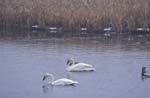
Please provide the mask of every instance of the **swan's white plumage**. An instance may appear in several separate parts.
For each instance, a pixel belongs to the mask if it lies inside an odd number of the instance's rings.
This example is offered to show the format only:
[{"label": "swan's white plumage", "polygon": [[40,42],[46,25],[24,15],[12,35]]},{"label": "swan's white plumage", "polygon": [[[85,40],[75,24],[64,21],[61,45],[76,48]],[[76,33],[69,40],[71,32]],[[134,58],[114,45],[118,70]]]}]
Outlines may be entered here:
[{"label": "swan's white plumage", "polygon": [[71,65],[69,66],[68,66],[66,70],[69,71],[94,71],[96,69],[93,67],[94,66],[89,64],[83,63],[79,63],[75,64],[75,61],[72,59],[70,59],[66,62]]},{"label": "swan's white plumage", "polygon": [[71,80],[69,79],[64,78],[56,80],[50,83],[53,85],[65,85],[63,86],[67,85],[65,86],[69,85],[72,85],[77,83],[79,82]]},{"label": "swan's white plumage", "polygon": [[79,82],[65,78],[61,78],[61,79],[54,80],[54,76],[52,74],[48,73],[47,73],[43,76],[43,80],[44,80],[49,77],[51,77],[51,79],[48,83],[48,84],[55,85],[61,85],[66,86],[73,85]]},{"label": "swan's white plumage", "polygon": [[75,64],[71,66],[69,66],[67,67],[67,71],[94,71],[96,69],[91,65],[83,63],[77,63],[79,64]]}]

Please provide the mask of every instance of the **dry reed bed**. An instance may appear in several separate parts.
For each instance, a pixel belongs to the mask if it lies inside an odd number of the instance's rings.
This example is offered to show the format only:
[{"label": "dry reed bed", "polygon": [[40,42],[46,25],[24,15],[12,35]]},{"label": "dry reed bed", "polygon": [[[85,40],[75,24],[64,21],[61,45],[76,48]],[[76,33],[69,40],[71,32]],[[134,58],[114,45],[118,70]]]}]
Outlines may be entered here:
[{"label": "dry reed bed", "polygon": [[28,28],[36,24],[42,26],[58,26],[71,29],[85,27],[92,29],[95,29],[100,30],[106,27],[107,27],[111,26],[114,30],[118,32],[122,32],[126,30],[133,30],[139,27],[141,27],[145,28],[150,27],[150,0],[0,0],[0,25],[14,27],[12,26],[26,27]]}]

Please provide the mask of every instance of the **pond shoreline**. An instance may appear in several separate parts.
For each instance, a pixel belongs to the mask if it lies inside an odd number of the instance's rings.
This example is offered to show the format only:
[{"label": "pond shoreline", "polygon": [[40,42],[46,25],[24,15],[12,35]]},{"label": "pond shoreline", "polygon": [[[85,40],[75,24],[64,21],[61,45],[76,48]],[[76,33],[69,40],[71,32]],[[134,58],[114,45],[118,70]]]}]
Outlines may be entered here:
[{"label": "pond shoreline", "polygon": [[2,26],[1,24],[0,29],[0,35],[2,31],[3,32],[19,32],[17,31],[22,32],[26,31],[29,32],[37,32],[35,33],[45,32],[53,34],[66,34],[64,33],[68,34],[67,32],[77,33],[83,35],[92,34],[92,35],[96,34],[108,36],[113,35],[131,35],[129,34],[136,35],[141,35],[150,34],[150,28],[138,28],[131,30],[126,30],[122,32],[118,32],[113,29],[114,28],[109,27],[100,29],[96,28],[92,28],[82,27],[81,28],[79,27],[69,28],[57,26],[44,26],[34,25],[29,27],[25,26],[20,27],[18,26],[6,25],[8,26],[4,25]]}]

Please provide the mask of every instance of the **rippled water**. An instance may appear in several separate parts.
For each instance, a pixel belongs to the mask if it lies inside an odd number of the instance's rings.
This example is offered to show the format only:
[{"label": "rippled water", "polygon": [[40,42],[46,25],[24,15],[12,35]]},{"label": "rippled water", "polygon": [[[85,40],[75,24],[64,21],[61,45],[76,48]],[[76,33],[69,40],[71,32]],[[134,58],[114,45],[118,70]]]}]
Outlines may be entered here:
[{"label": "rippled water", "polygon": [[[141,66],[150,66],[150,45],[148,44],[148,40],[144,41],[139,38],[129,37],[123,39],[121,38],[116,38],[88,37],[62,38],[17,38],[19,39],[7,37],[9,38],[1,38],[0,41],[0,98],[101,98],[150,98],[150,93],[149,95],[150,87],[150,78],[143,81],[141,79]],[[56,79],[64,77],[76,80],[80,83],[75,86],[67,87],[50,87],[42,88],[43,82],[42,77],[45,72],[53,73]],[[74,58],[79,62],[84,62],[89,63],[95,66],[96,70],[95,72],[76,72],[68,72],[65,70],[67,66],[66,63],[67,59],[71,57]]]}]

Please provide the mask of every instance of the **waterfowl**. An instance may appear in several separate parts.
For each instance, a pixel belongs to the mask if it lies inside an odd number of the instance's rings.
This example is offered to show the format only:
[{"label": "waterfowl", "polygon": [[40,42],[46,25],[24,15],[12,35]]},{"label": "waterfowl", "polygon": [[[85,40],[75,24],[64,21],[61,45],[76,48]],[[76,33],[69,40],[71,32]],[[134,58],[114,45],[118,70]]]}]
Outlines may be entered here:
[{"label": "waterfowl", "polygon": [[75,72],[80,71],[78,72],[83,71],[95,71],[95,67],[94,69],[93,65],[88,64],[84,63],[81,63],[75,62],[75,60],[71,58],[69,60],[68,58],[67,65],[69,65],[66,70],[71,72]]},{"label": "waterfowl", "polygon": [[111,31],[113,29],[110,27],[106,28],[104,28],[104,31]]},{"label": "waterfowl", "polygon": [[144,79],[145,78],[150,78],[150,68],[148,67],[142,67],[141,77],[143,81]]},{"label": "waterfowl", "polygon": [[39,28],[41,26],[37,25],[33,25],[32,28]]},{"label": "waterfowl", "polygon": [[72,86],[78,83],[77,81],[72,80],[65,78],[63,78],[55,80],[54,76],[52,75],[54,74],[46,73],[45,73],[43,77],[43,80],[47,80],[45,79],[50,78],[49,82],[48,83],[48,84],[53,85],[57,85],[68,86]]}]

